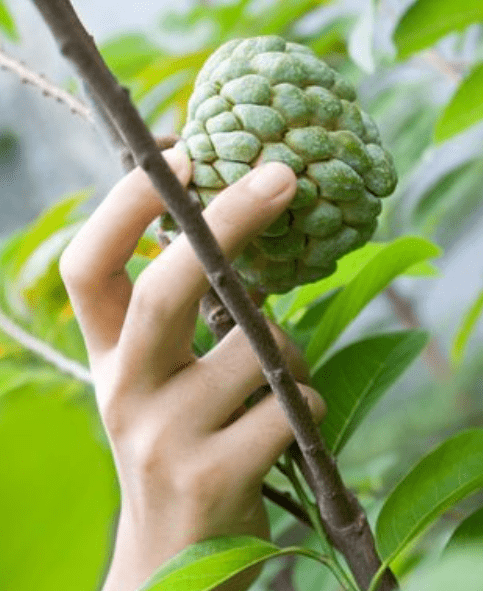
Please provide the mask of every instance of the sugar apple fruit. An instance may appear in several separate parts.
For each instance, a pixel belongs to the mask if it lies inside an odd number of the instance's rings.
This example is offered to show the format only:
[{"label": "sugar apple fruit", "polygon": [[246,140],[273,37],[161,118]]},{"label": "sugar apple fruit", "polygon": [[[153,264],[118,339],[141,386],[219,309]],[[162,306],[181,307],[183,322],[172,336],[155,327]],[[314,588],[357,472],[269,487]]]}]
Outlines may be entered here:
[{"label": "sugar apple fruit", "polygon": [[255,239],[233,263],[248,287],[253,286],[267,293],[283,293],[296,286],[326,277],[335,271],[337,259],[366,243],[374,233],[381,208],[381,198],[393,193],[397,178],[391,155],[382,147],[377,127],[372,118],[357,105],[354,88],[309,49],[276,36],[229,40],[208,58],[197,77],[193,93],[189,101],[187,120],[177,146],[185,151],[193,161],[192,186],[205,206],[224,188],[238,180],[258,164],[270,161],[280,161],[291,167],[297,176],[297,192],[288,209],[262,234]]}]

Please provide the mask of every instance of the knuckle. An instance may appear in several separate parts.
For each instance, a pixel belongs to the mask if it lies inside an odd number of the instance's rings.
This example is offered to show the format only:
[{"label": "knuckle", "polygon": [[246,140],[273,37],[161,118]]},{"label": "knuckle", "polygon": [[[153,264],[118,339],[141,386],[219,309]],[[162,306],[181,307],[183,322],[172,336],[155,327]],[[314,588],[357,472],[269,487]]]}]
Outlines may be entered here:
[{"label": "knuckle", "polygon": [[306,399],[313,417],[316,422],[320,422],[326,416],[327,412],[327,405],[322,397],[319,392],[312,388],[304,384],[299,383],[298,385],[303,395]]},{"label": "knuckle", "polygon": [[225,482],[226,474],[226,467],[221,466],[219,463],[212,460],[206,460],[200,461],[198,456],[197,461],[188,461],[177,466],[175,480],[177,492],[184,496],[201,501],[204,503],[209,503],[219,495],[219,491],[226,490]]},{"label": "knuckle", "polygon": [[159,285],[163,285],[163,281],[155,280],[150,276],[146,274],[141,274],[134,284],[131,296],[130,305],[135,314],[139,313],[144,316],[156,313],[157,318],[167,315],[169,305],[169,301],[165,294],[165,290],[159,289]]},{"label": "knuckle", "polygon": [[121,438],[127,434],[132,423],[132,413],[128,407],[128,399],[125,390],[114,385],[110,387],[108,391],[102,392],[97,391],[97,403],[100,415],[107,431],[113,441]]},{"label": "knuckle", "polygon": [[269,327],[281,352],[282,355],[297,380],[306,383],[310,380],[310,373],[309,368],[300,349],[299,348],[280,327],[268,320]]},{"label": "knuckle", "polygon": [[108,400],[99,405],[99,411],[103,420],[106,430],[113,440],[118,439],[126,434],[128,425],[125,414],[122,410],[121,406],[115,396],[111,396]]},{"label": "knuckle", "polygon": [[86,266],[77,252],[68,248],[63,251],[59,260],[59,272],[65,286],[72,291],[89,288],[92,283],[92,279],[89,273],[85,271]]},{"label": "knuckle", "polygon": [[133,410],[133,403],[130,395],[129,386],[129,378],[122,375],[118,368],[119,364],[117,358],[111,362],[111,367],[108,371],[112,371],[110,379],[106,382],[99,380],[99,385],[96,386],[96,397],[98,409],[106,430],[113,441],[121,439],[130,431],[133,424],[133,417],[137,415]]},{"label": "knuckle", "polygon": [[157,405],[154,410],[150,404],[144,405],[140,413],[139,404],[130,414],[131,443],[129,448],[130,460],[145,479],[159,479],[161,474],[165,482],[176,482],[177,467],[182,461],[177,457],[185,448],[184,443],[180,438],[180,428],[176,413],[171,410],[168,405]]},{"label": "knuckle", "polygon": [[71,250],[67,247],[62,253],[59,260],[59,272],[62,279],[66,284],[71,283],[75,276],[78,275],[78,272],[76,273],[77,266],[73,264],[73,258],[71,254]]}]

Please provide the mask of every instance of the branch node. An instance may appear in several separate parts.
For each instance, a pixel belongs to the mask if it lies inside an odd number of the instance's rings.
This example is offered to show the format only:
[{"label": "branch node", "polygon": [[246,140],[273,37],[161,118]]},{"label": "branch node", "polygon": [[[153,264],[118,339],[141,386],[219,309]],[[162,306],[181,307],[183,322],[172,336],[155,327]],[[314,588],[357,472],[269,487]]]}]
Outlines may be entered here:
[{"label": "branch node", "polygon": [[62,44],[60,48],[61,54],[68,58],[70,55],[74,55],[76,53],[75,49],[77,45],[75,41],[68,39],[64,39]]},{"label": "branch node", "polygon": [[199,198],[196,192],[192,190],[190,190],[186,193],[188,194],[188,199],[190,206],[191,209],[195,211],[202,211],[202,206]]},{"label": "branch node", "polygon": [[152,163],[151,161],[151,157],[150,153],[147,153],[142,156],[139,161],[140,166],[142,167],[145,172],[149,172],[149,170],[151,170]]},{"label": "branch node", "polygon": [[223,287],[226,283],[226,276],[224,272],[222,271],[217,271],[210,273],[209,276],[211,282],[217,290]]},{"label": "branch node", "polygon": [[[303,451],[308,455],[315,457],[322,451],[323,451],[323,446],[318,443],[313,443],[313,444],[306,446],[303,447]],[[337,496],[336,492],[333,496]]]},{"label": "branch node", "polygon": [[285,373],[283,369],[281,368],[276,368],[270,372],[271,377],[273,381],[277,384],[281,384],[284,380]]}]

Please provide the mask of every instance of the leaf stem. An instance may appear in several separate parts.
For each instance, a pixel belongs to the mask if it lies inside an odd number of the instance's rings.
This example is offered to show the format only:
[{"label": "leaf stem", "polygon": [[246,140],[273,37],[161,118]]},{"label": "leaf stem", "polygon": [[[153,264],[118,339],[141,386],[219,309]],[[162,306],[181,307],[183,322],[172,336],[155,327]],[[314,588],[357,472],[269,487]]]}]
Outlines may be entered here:
[{"label": "leaf stem", "polygon": [[311,520],[314,528],[320,539],[323,548],[328,554],[326,558],[326,563],[345,591],[359,591],[359,589],[351,580],[339,562],[332,544],[328,540],[322,522],[317,505],[309,499],[296,473],[293,461],[289,451],[284,454],[285,459],[284,472],[292,484],[300,500]]},{"label": "leaf stem", "polygon": [[283,549],[283,552],[288,554],[296,552],[296,553],[316,560],[330,569],[340,584],[344,591],[359,591],[347,580],[346,575],[342,568],[337,564],[335,564],[331,556],[323,554],[311,549],[297,546],[298,547],[288,547]]},{"label": "leaf stem", "polygon": [[30,334],[2,312],[0,310],[0,331],[5,333],[26,348],[56,367],[61,372],[69,374],[76,379],[89,385],[93,384],[92,377],[88,369],[76,360],[68,358],[48,344]]},{"label": "leaf stem", "polygon": [[388,563],[386,561],[381,564],[381,565],[378,570],[373,577],[369,586],[368,591],[376,591],[380,581],[385,571],[388,567]]}]

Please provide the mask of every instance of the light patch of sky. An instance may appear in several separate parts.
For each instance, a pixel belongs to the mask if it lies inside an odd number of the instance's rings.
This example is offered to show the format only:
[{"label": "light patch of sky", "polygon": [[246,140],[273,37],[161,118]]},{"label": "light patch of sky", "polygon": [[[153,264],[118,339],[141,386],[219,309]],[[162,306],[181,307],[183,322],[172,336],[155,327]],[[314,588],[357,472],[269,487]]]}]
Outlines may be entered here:
[{"label": "light patch of sky", "polygon": [[193,3],[188,0],[176,0],[175,4],[170,0],[142,0],[134,2],[130,0],[104,0],[100,2],[93,2],[89,0],[75,0],[74,5],[81,19],[90,32],[100,41],[106,38],[116,31],[132,29],[149,29],[154,28],[159,14],[169,9],[175,9],[181,11],[185,10]]}]

